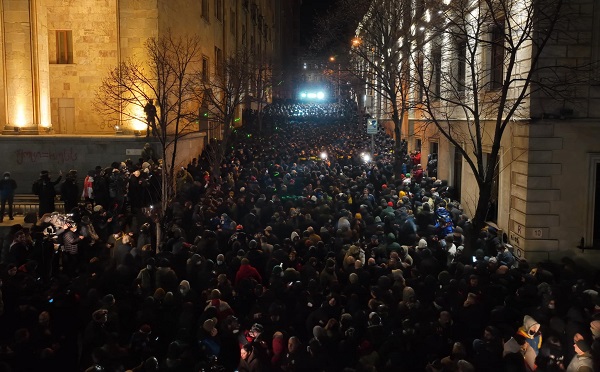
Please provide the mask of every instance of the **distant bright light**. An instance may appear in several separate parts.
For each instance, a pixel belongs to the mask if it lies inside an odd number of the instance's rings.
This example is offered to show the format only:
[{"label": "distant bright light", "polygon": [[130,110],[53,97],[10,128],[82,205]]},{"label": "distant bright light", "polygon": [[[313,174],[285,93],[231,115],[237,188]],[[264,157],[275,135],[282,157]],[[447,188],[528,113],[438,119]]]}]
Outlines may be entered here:
[{"label": "distant bright light", "polygon": [[299,98],[303,100],[314,101],[322,101],[326,100],[327,96],[325,91],[304,91],[299,93]]},{"label": "distant bright light", "polygon": [[320,157],[322,160],[326,160],[327,158],[328,157],[326,152],[322,152],[320,155]]},{"label": "distant bright light", "polygon": [[367,163],[371,161],[371,155],[367,153],[361,153],[361,156],[364,162]]}]

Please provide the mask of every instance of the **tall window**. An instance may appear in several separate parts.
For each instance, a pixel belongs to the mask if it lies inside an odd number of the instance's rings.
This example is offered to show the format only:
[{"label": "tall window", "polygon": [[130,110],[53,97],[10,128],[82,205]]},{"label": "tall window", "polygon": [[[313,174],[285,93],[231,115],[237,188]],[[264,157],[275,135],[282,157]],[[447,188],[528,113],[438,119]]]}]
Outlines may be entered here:
[{"label": "tall window", "polygon": [[56,64],[73,64],[73,53],[72,34],[72,30],[56,30]]},{"label": "tall window", "polygon": [[456,59],[457,63],[455,81],[456,85],[456,89],[459,93],[463,94],[466,90],[466,61],[467,45],[465,40],[459,40],[456,45]]},{"label": "tall window", "polygon": [[498,89],[502,87],[503,81],[504,60],[505,54],[504,42],[505,40],[504,27],[503,22],[493,26],[491,32],[490,65],[490,89]]},{"label": "tall window", "polygon": [[436,45],[432,54],[432,82],[434,97],[432,97],[439,100],[441,93],[441,64],[442,58],[441,49],[441,45]]},{"label": "tall window", "polygon": [[439,146],[438,142],[429,142],[429,149],[430,154],[436,154],[436,156],[439,152]]},{"label": "tall window", "polygon": [[205,83],[206,82],[209,80],[209,61],[208,57],[204,56],[203,55],[202,62],[202,79]]},{"label": "tall window", "polygon": [[223,61],[222,50],[219,48],[215,46],[215,63],[216,69],[215,67],[216,72],[220,75],[222,75],[223,71]]},{"label": "tall window", "polygon": [[222,0],[215,0],[215,18],[220,21],[222,21],[223,12],[222,11]]},{"label": "tall window", "polygon": [[[423,56],[419,55],[417,60],[417,64],[416,69],[417,67],[417,74],[421,75],[422,77],[424,73],[423,68],[424,70],[424,65]],[[418,90],[417,103],[419,103],[423,102],[424,98],[424,87],[422,83],[418,83]],[[423,80],[425,79],[421,79],[419,80]]]},{"label": "tall window", "polygon": [[205,20],[209,21],[209,0],[201,0],[201,7],[202,5],[201,14],[202,18],[206,19]]}]

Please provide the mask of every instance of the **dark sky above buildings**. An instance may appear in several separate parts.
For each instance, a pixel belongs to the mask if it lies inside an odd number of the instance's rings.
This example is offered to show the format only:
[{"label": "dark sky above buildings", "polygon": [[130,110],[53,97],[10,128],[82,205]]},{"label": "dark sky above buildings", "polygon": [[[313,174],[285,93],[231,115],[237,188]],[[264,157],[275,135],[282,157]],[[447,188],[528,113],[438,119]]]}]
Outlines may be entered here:
[{"label": "dark sky above buildings", "polygon": [[315,22],[318,17],[325,14],[329,8],[334,4],[335,0],[303,0],[302,3],[300,16],[301,20],[300,24],[302,25],[303,30],[300,31],[300,35],[305,35],[305,37],[301,37],[302,46],[308,46],[315,35],[317,31],[315,27]]}]

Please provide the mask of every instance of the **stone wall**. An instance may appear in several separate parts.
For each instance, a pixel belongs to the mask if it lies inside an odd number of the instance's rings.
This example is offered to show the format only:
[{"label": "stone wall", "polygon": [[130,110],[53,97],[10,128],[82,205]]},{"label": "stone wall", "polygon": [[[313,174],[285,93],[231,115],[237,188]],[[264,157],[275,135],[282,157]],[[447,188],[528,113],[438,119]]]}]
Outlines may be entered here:
[{"label": "stone wall", "polygon": [[[0,172],[9,171],[18,184],[17,193],[31,193],[31,185],[38,177],[41,170],[49,170],[53,179],[57,178],[60,169],[65,173],[72,169],[78,170],[79,178],[81,184],[87,171],[98,165],[108,167],[114,161],[123,161],[129,158],[136,162],[147,139],[143,137],[123,136],[93,136],[84,138],[73,136],[0,136],[0,145],[3,150],[3,155],[0,159]],[[152,143],[156,153],[160,154],[160,147],[159,143]]]}]

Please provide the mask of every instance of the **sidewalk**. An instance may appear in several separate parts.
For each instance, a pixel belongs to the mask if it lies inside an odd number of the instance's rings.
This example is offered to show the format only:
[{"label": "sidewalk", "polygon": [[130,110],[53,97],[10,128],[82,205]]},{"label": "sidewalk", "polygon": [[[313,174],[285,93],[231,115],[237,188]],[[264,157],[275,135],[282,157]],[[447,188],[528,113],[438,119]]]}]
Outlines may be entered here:
[{"label": "sidewalk", "polygon": [[0,222],[0,227],[9,227],[18,224],[24,225],[24,216],[22,215],[14,215],[14,220],[10,220],[7,215],[3,218],[3,222],[1,224]]}]

